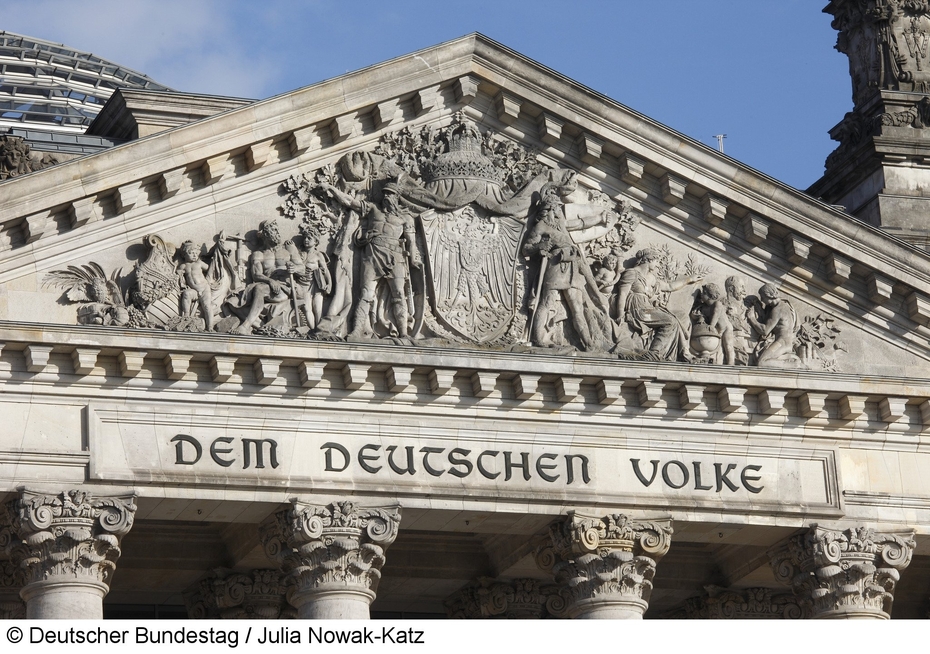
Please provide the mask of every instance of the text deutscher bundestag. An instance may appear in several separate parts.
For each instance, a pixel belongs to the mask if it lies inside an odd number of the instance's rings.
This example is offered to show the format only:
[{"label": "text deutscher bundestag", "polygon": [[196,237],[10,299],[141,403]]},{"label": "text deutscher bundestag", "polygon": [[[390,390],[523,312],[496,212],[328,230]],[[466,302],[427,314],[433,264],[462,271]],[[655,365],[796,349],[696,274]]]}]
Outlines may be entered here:
[{"label": "text deutscher bundestag", "polygon": [[16,626],[6,629],[7,641],[11,644],[28,644],[155,645],[210,644],[236,648],[242,645],[333,645],[346,644],[421,645],[426,643],[425,630],[393,626],[350,628],[305,627],[301,628],[285,627],[233,628],[202,627],[160,628],[148,626],[137,626],[132,629],[81,628],[77,627],[60,628],[30,627],[23,629]]}]

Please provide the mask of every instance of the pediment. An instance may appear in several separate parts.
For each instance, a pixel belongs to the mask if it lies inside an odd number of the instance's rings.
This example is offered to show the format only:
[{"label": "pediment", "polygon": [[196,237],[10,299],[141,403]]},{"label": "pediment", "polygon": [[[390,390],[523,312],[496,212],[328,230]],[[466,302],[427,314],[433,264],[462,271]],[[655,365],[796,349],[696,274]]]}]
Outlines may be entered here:
[{"label": "pediment", "polygon": [[[49,324],[103,324],[128,331],[152,328],[200,332],[204,341],[244,334],[291,339],[343,339],[392,344],[571,355],[579,352],[616,359],[767,367],[925,378],[930,352],[930,258],[910,246],[615,103],[477,34],[0,184],[0,320]],[[275,219],[282,238],[276,249],[262,240],[260,224]],[[194,244],[187,262],[178,249],[188,240]],[[401,197],[399,208],[385,205],[384,195]]]}]

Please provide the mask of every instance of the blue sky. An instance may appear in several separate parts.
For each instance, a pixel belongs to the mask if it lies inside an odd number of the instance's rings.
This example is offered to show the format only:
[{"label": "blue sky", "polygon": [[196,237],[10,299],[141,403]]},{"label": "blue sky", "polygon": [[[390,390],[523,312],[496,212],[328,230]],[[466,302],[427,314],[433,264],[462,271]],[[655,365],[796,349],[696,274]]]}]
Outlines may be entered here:
[{"label": "blue sky", "polygon": [[125,0],[115,1],[5,0],[0,15],[0,29],[60,42],[144,72],[161,83],[180,90],[259,98],[275,95],[477,31],[699,141],[713,146],[715,134],[726,132],[725,153],[797,188],[806,188],[822,174],[824,160],[835,145],[826,134],[851,108],[851,94],[846,57],[833,50],[836,34],[817,0],[590,0],[520,2],[473,0],[467,2],[286,0],[254,2],[210,0]]}]

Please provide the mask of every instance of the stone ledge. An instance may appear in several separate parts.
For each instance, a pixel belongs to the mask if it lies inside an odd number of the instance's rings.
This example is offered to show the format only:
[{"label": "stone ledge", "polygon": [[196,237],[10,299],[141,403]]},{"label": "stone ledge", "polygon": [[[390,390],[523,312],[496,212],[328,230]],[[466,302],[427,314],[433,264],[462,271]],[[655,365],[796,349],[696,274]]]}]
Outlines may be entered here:
[{"label": "stone ledge", "polygon": [[272,393],[305,393],[313,389],[329,393],[408,394],[419,400],[445,397],[521,405],[583,405],[586,411],[618,410],[649,415],[706,415],[717,422],[828,420],[847,430],[866,424],[883,424],[901,431],[930,431],[930,380],[864,377],[831,373],[622,361],[606,357],[570,356],[482,351],[479,365],[475,350],[406,347],[389,345],[264,339],[254,337],[214,336],[79,326],[27,326],[20,323],[2,323],[6,336],[0,370],[16,376],[57,375],[60,383],[73,378],[72,384],[191,384],[220,390],[224,385],[251,390],[253,395]]}]

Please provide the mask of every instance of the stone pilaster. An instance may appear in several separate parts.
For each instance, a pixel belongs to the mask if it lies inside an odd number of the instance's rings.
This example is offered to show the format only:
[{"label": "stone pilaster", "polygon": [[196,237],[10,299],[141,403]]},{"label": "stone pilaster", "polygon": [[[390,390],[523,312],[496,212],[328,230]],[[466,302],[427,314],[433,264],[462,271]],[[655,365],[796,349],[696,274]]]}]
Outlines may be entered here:
[{"label": "stone pilaster", "polygon": [[666,615],[667,618],[704,619],[800,619],[810,617],[810,612],[801,607],[800,603],[792,593],[765,588],[752,588],[732,590],[714,586],[705,587],[706,595],[687,600],[681,608]]},{"label": "stone pilaster", "polygon": [[286,587],[282,573],[276,570],[257,569],[249,572],[237,572],[226,570],[216,571],[195,584],[183,594],[190,618],[257,619],[283,619],[296,617],[296,612],[286,601]]},{"label": "stone pilaster", "polygon": [[813,618],[858,618],[889,619],[895,587],[901,572],[910,562],[915,543],[912,532],[900,534],[884,534],[865,527],[856,527],[840,531],[827,529],[813,525],[808,531],[792,537],[784,544],[771,550],[769,554],[775,575],[778,580],[791,586],[802,607],[811,611]]},{"label": "stone pilaster", "polygon": [[448,598],[445,602],[449,618],[473,619],[482,618],[532,619],[555,617],[547,608],[547,603],[551,600],[560,608],[562,603],[557,586],[534,579],[522,578],[506,581],[497,581],[483,577],[477,583],[468,585]]},{"label": "stone pilaster", "polygon": [[396,539],[400,521],[400,508],[361,508],[350,502],[337,502],[324,507],[294,501],[290,508],[276,513],[263,524],[260,533],[266,554],[280,566],[288,584],[294,584],[287,600],[297,609],[299,619],[369,619],[369,606],[375,597],[385,559],[385,549]]},{"label": "stone pilaster", "polygon": [[136,508],[132,497],[95,497],[81,490],[72,490],[55,495],[45,495],[24,491],[21,497],[7,505],[7,522],[0,531],[0,544],[24,575],[20,596],[26,602],[28,619],[102,619],[102,600],[106,594],[120,554],[120,539],[131,529]]},{"label": "stone pilaster", "polygon": [[560,587],[559,596],[562,602],[548,601],[547,606],[552,613],[572,618],[595,619],[641,619],[647,608],[658,560],[667,553],[673,531],[669,520],[639,522],[621,514],[613,514],[600,518],[583,516],[572,512],[567,518],[550,527],[551,547],[542,548],[537,554],[537,563],[542,569],[551,571]]}]

